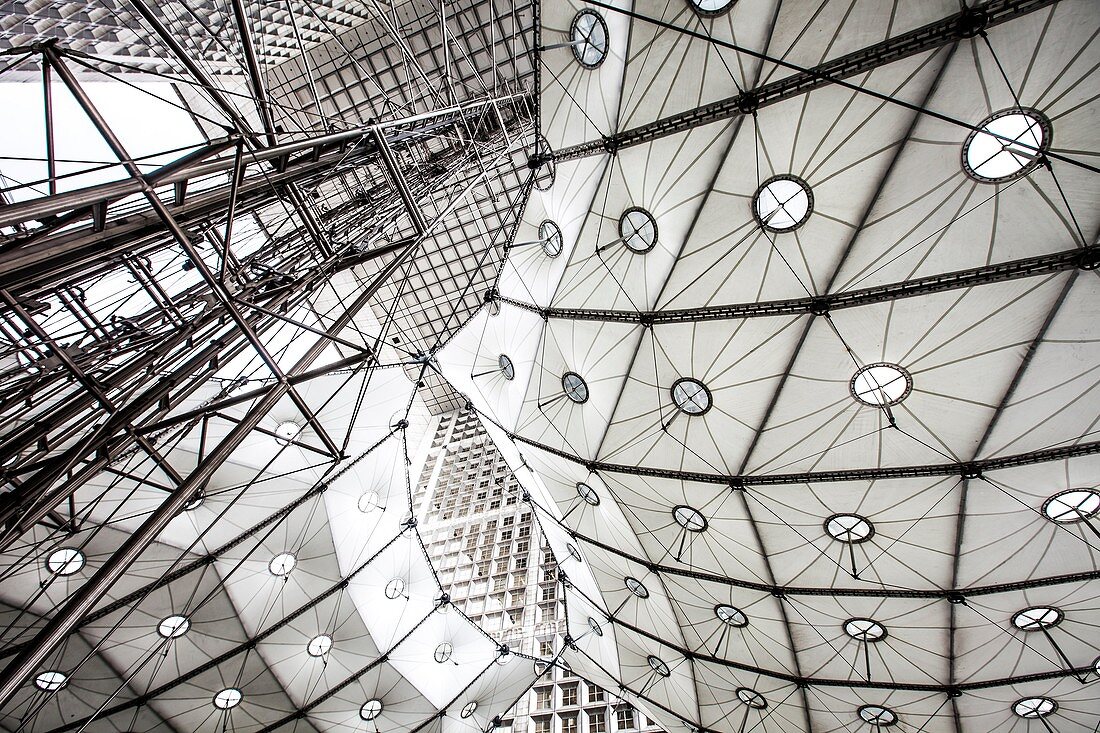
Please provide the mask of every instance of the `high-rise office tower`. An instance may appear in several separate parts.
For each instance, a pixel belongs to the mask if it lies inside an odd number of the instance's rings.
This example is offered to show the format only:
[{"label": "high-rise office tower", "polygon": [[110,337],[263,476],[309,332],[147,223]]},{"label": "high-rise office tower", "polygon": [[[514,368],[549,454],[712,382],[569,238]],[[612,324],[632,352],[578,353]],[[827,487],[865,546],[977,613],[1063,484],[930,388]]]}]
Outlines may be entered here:
[{"label": "high-rise office tower", "polygon": [[[418,527],[441,584],[457,607],[501,643],[524,655],[554,661],[568,634],[556,561],[529,503],[523,502],[521,486],[472,410],[460,410],[441,415],[413,497]],[[573,674],[566,662],[551,663],[532,690],[519,699],[504,722],[515,733],[612,733],[616,731],[660,731],[643,713],[604,689]]]}]

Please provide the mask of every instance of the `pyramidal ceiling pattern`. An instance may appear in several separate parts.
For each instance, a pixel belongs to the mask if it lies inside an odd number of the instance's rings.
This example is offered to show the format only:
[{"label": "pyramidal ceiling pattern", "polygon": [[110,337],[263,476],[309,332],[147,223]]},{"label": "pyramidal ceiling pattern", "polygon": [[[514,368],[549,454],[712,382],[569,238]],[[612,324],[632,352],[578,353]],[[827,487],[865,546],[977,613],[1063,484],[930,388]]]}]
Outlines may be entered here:
[{"label": "pyramidal ceiling pattern", "polygon": [[1089,2],[956,2],[641,0],[541,4],[540,143],[532,151],[536,184],[494,300],[440,356],[446,375],[474,403],[512,462],[562,563],[571,636],[564,658],[574,670],[626,695],[674,731],[1093,731],[1100,716],[1100,539],[1097,238],[1100,208],[1097,6]]}]

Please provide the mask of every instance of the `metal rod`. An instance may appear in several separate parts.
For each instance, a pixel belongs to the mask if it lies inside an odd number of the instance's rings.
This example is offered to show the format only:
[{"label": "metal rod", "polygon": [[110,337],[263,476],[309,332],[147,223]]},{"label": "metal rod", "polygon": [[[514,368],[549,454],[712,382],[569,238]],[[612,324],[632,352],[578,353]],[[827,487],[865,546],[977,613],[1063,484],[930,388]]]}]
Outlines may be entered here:
[{"label": "metal rod", "polygon": [[49,180],[49,195],[56,195],[57,191],[56,169],[53,112],[52,90],[50,64],[42,62],[42,75],[44,106],[47,167],[47,176]]}]

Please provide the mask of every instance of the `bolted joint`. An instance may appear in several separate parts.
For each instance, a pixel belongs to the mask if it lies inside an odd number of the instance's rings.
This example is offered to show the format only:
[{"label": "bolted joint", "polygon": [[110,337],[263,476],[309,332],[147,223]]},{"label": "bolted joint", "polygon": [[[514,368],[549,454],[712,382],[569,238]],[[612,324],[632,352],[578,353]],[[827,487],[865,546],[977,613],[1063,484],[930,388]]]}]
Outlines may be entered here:
[{"label": "bolted joint", "polygon": [[1091,246],[1083,249],[1079,255],[1077,261],[1077,265],[1080,269],[1090,271],[1100,268],[1100,246]]},{"label": "bolted joint", "polygon": [[952,686],[947,689],[947,694],[949,698],[958,698],[962,696],[962,690],[957,687]]},{"label": "bolted joint", "polygon": [[983,10],[977,9],[969,8],[961,13],[956,24],[956,30],[960,37],[965,38],[972,38],[983,33],[989,22],[989,17]]},{"label": "bolted joint", "polygon": [[947,599],[951,604],[960,605],[966,605],[966,600],[962,593],[956,591],[952,591],[947,594]]},{"label": "bolted joint", "polygon": [[828,298],[818,297],[820,298],[815,298],[811,301],[810,310],[811,314],[818,316],[827,316],[829,313],[830,304]]},{"label": "bolted joint", "polygon": [[960,465],[960,474],[963,479],[977,479],[982,477],[982,473],[980,467],[972,463],[965,463]]},{"label": "bolted joint", "polygon": [[760,104],[760,100],[755,94],[746,91],[741,93],[736,100],[737,108],[740,113],[744,115],[749,115],[754,114],[758,111]]},{"label": "bolted joint", "polygon": [[616,154],[622,143],[616,138],[612,136],[603,136],[601,142],[601,146],[603,150],[612,155]]}]

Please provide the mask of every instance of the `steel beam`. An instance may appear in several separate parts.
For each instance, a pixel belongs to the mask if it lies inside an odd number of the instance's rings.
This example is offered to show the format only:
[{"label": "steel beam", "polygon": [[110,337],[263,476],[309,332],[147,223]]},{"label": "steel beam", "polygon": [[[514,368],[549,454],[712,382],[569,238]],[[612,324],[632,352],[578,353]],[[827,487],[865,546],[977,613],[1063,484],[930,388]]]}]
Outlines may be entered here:
[{"label": "steel beam", "polygon": [[597,0],[590,0],[589,4],[695,38],[708,43],[771,62],[794,71],[791,75],[734,96],[599,139],[564,148],[553,153],[554,160],[567,160],[603,153],[613,153],[620,149],[648,142],[739,115],[748,115],[763,107],[805,94],[815,89],[866,73],[886,64],[933,50],[975,35],[982,30],[1055,4],[1056,0],[993,0],[975,8],[966,8],[961,12],[812,68],[805,69],[748,48],[717,40],[706,33],[681,27]]},{"label": "steel beam", "polygon": [[1100,262],[1100,247],[1094,246],[1056,252],[959,271],[933,275],[900,282],[811,297],[683,309],[645,311],[557,308],[542,308],[533,304],[509,298],[500,298],[501,302],[553,319],[619,322],[648,325],[810,314],[823,315],[832,311],[936,293],[1026,278],[1042,276],[1075,269],[1095,269]]},{"label": "steel beam", "polygon": [[[171,495],[134,531],[111,557],[74,593],[34,638],[29,646],[7,665],[0,675],[0,709],[8,704],[25,680],[35,673],[41,664],[122,576],[167,525],[207,483],[213,475],[268,413],[291,389],[290,381],[276,383],[243,417],[241,421],[186,478],[177,491]],[[345,328],[416,249],[419,239],[388,264],[370,284],[360,292],[354,300],[327,331],[335,335]],[[319,338],[287,373],[292,378],[303,374],[331,343],[328,338]]]},{"label": "steel beam", "polygon": [[793,473],[757,474],[717,474],[621,464],[585,459],[563,450],[546,445],[508,430],[480,411],[480,416],[502,430],[511,439],[585,467],[590,471],[673,479],[701,483],[726,485],[736,489],[754,486],[771,486],[778,485],[946,476],[975,477],[991,471],[1055,461],[1100,453],[1100,440],[969,462],[951,462],[905,466],[885,466],[881,467]]}]

